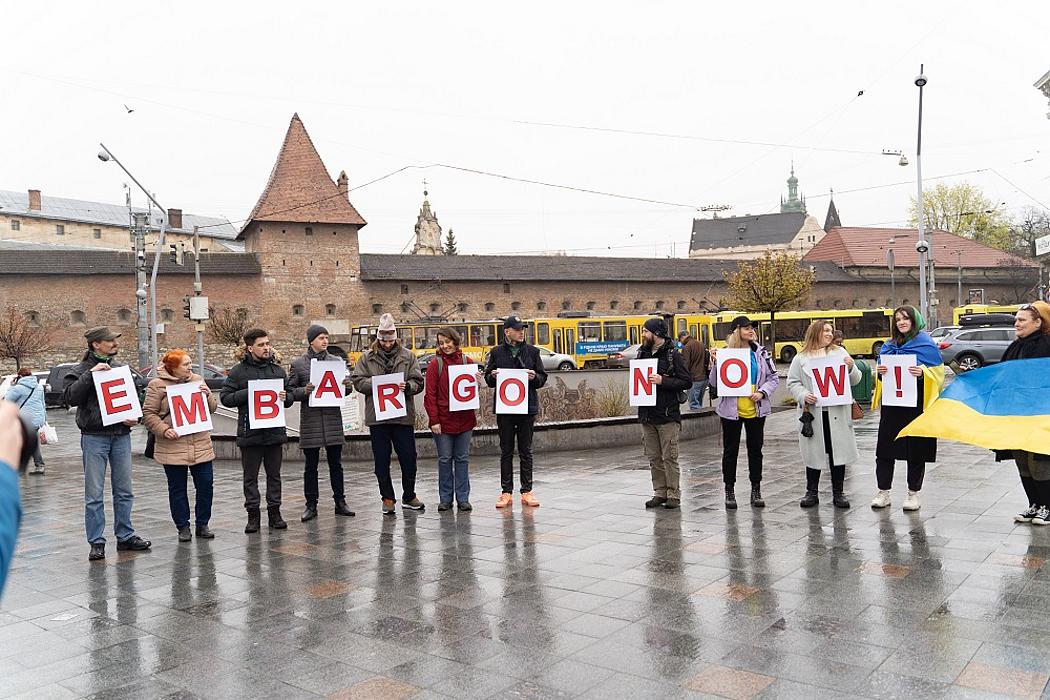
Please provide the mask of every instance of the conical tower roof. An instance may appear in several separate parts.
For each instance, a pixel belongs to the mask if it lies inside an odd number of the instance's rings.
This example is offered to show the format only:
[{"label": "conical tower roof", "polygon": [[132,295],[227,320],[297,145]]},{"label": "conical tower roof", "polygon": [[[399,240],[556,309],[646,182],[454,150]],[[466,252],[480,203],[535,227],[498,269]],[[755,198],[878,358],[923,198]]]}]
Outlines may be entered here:
[{"label": "conical tower roof", "polygon": [[265,188],[241,231],[240,238],[253,221],[304,223],[366,225],[366,221],[359,214],[329,175],[297,112],[292,118],[282,146]]},{"label": "conical tower roof", "polygon": [[841,227],[842,225],[837,208],[832,197],[830,200],[823,229],[829,232],[832,228]]}]

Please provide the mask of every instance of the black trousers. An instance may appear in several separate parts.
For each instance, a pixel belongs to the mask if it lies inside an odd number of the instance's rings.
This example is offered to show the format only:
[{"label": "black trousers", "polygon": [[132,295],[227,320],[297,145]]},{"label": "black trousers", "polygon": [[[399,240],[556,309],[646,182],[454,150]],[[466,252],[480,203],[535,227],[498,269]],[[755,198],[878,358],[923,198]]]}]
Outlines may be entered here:
[{"label": "black trousers", "polygon": [[397,501],[391,476],[391,464],[392,454],[396,452],[402,475],[402,501],[411,501],[416,497],[415,484],[417,469],[417,455],[413,425],[391,424],[378,424],[369,427],[375,466],[374,472],[377,478],[382,500]]},{"label": "black trousers", "polygon": [[[878,490],[891,490],[896,460],[882,457],[876,457],[876,473]],[[907,465],[907,478],[909,491],[921,491],[923,483],[926,463],[922,461],[908,460]]]},{"label": "black trousers", "polygon": [[737,464],[742,429],[746,434],[746,444],[748,457],[749,479],[752,484],[759,484],[762,480],[764,429],[765,417],[733,420],[721,418],[723,445],[722,470],[724,483],[728,486],[734,486],[736,482]]},{"label": "black trousers", "polygon": [[243,487],[245,499],[245,506],[247,510],[256,510],[260,508],[260,493],[258,483],[260,466],[264,466],[266,477],[266,499],[268,508],[279,508],[281,504],[282,489],[280,472],[282,460],[282,444],[263,446],[246,446],[241,448],[241,456],[243,475]]},{"label": "black trousers", "polygon": [[[304,496],[308,505],[316,506],[319,499],[318,468],[320,457],[320,448],[303,448],[305,462],[304,477]],[[342,444],[324,446],[325,450],[334,502],[339,502],[345,500],[344,476],[341,462]]]},{"label": "black trousers", "polygon": [[501,481],[502,493],[513,493],[513,458],[516,443],[520,466],[520,493],[532,492],[533,482],[533,465],[532,446],[535,415],[515,415],[499,414],[497,420],[501,453]]}]

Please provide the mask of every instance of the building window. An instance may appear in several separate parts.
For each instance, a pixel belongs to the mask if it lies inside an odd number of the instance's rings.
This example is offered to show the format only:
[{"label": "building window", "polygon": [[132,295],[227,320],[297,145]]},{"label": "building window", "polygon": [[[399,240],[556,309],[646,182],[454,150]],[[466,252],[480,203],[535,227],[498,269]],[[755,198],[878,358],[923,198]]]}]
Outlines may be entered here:
[{"label": "building window", "polygon": [[101,239],[102,235],[102,232],[100,228],[94,228],[92,231],[93,238],[96,239]]},{"label": "building window", "polygon": [[511,303],[511,310],[514,311],[519,311],[521,307],[521,302],[516,301]]},{"label": "building window", "polygon": [[609,306],[610,310],[617,310],[619,305],[619,303],[616,299],[612,301],[611,300]]},{"label": "building window", "polygon": [[325,310],[326,316],[331,317],[335,316],[336,312],[336,304],[325,304]]},{"label": "building window", "polygon": [[596,302],[592,301],[588,301],[587,303],[586,301],[586,309],[589,310],[594,310],[596,307]]},{"label": "building window", "polygon": [[56,224],[56,235],[62,236],[65,235],[65,229],[64,225],[60,224]]},{"label": "building window", "polygon": [[117,309],[116,316],[118,324],[123,325],[129,325],[132,321],[132,315],[131,311],[125,308]]},{"label": "building window", "polygon": [[836,309],[840,309],[842,305],[842,300],[840,299],[835,299],[833,304],[833,308]]},{"label": "building window", "polygon": [[461,302],[457,304],[457,308],[458,312],[462,313],[466,312],[468,308],[468,304],[464,302]]},{"label": "building window", "polygon": [[30,325],[35,327],[40,325],[39,320],[39,316],[38,312],[30,310],[25,313],[25,317]]},{"label": "building window", "polygon": [[637,311],[642,309],[642,306],[643,302],[639,300],[637,300],[633,302],[633,309]]},{"label": "building window", "polygon": [[400,287],[400,294],[405,295],[409,294],[409,288],[407,284],[401,284]]},{"label": "building window", "polygon": [[78,326],[82,326],[86,324],[86,316],[84,312],[80,310],[75,310],[70,313],[70,321],[71,325]]},{"label": "building window", "polygon": [[169,323],[174,322],[175,317],[174,315],[174,311],[167,308],[165,308],[160,311],[160,321],[164,323]]},{"label": "building window", "polygon": [[660,300],[655,303],[655,306],[656,310],[663,310],[666,303],[662,300]]},{"label": "building window", "polygon": [[561,306],[562,310],[566,311],[571,310],[572,306],[572,304],[571,300],[564,300]]},{"label": "building window", "polygon": [[489,303],[485,303],[484,308],[486,312],[493,312],[495,309],[495,304],[491,302],[487,302]]},{"label": "building window", "polygon": [[432,303],[429,307],[431,314],[436,314],[440,312],[441,305],[438,303]]},{"label": "building window", "polygon": [[545,301],[541,301],[537,303],[537,310],[540,311],[546,311],[547,307],[547,305]]},{"label": "building window", "polygon": [[503,286],[503,291],[506,295],[510,293],[510,284],[508,283],[504,283]]},{"label": "building window", "polygon": [[686,301],[682,300],[678,300],[677,303],[677,310],[685,310],[686,308]]},{"label": "building window", "polygon": [[823,310],[824,308],[824,303],[825,303],[823,299],[817,299],[816,302],[816,309],[819,310]]},{"label": "building window", "polygon": [[18,220],[12,219],[10,222],[11,229],[15,231],[19,231],[20,229],[20,221]]},{"label": "building window", "polygon": [[380,303],[375,303],[371,305],[371,309],[373,314],[383,314],[383,305]]},{"label": "building window", "polygon": [[303,305],[297,305],[293,305],[292,310],[293,316],[300,317],[304,315],[305,310]]},{"label": "building window", "polygon": [[305,230],[305,235],[307,236],[311,236],[313,235],[313,231],[312,227],[306,227]]}]

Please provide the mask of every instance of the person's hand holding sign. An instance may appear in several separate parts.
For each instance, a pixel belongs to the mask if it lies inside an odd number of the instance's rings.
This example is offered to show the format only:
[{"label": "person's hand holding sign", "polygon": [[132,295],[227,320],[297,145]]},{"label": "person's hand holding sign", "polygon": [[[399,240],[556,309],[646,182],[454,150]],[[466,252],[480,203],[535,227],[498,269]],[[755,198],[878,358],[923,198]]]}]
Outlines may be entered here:
[{"label": "person's hand holding sign", "polygon": [[911,376],[918,377],[922,376],[923,372],[921,367],[917,365],[912,366],[908,367],[908,371]]},{"label": "person's hand holding sign", "polygon": [[179,437],[177,432],[174,429],[170,428],[165,431],[163,435],[166,439],[173,440]]},{"label": "person's hand holding sign", "polygon": [[811,393],[807,393],[805,399],[805,403],[809,405],[814,405],[817,403],[818,397]]},{"label": "person's hand holding sign", "polygon": [[662,385],[663,376],[659,374],[655,373],[649,375],[649,381],[656,385]]}]

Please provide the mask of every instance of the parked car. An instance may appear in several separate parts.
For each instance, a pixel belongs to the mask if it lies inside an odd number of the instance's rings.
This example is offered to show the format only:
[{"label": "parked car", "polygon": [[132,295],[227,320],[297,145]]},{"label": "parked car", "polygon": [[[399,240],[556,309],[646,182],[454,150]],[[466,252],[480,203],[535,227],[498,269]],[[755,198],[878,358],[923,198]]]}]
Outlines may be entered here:
[{"label": "parked car", "polygon": [[61,400],[65,385],[65,376],[68,371],[79,363],[63,363],[50,368],[46,381],[45,392],[45,405],[49,407],[65,407]]},{"label": "parked car", "polygon": [[538,348],[541,357],[541,361],[545,370],[550,371],[558,370],[565,371],[578,369],[575,360],[571,355],[559,353],[555,353],[543,347]]},{"label": "parked car", "polygon": [[640,344],[634,344],[618,352],[609,354],[606,363],[606,368],[620,368],[624,369],[629,368],[629,364],[631,360],[637,359],[640,348]]},{"label": "parked car", "polygon": [[962,327],[940,338],[938,345],[944,363],[959,371],[967,371],[1000,361],[1005,350],[1017,338],[1013,326],[996,326],[973,328]]},{"label": "parked car", "polygon": [[[195,364],[191,367],[193,372],[201,375],[204,379],[207,386],[214,391],[220,391],[228,374],[227,370],[209,363],[205,363],[205,368],[203,373],[201,373],[199,364]],[[147,381],[152,380],[156,375],[154,368],[145,368],[141,372],[145,377]]]},{"label": "parked car", "polygon": [[[4,398],[9,390],[16,382],[18,378],[17,374],[11,374],[3,377],[0,381],[0,399]],[[47,391],[46,383],[49,373],[48,371],[32,372],[32,375],[37,379],[38,383],[45,383],[45,392]]]},{"label": "parked car", "polygon": [[929,332],[929,335],[935,340],[937,340],[948,335],[954,331],[959,330],[962,326],[954,325],[947,326],[941,326],[936,328]]}]

